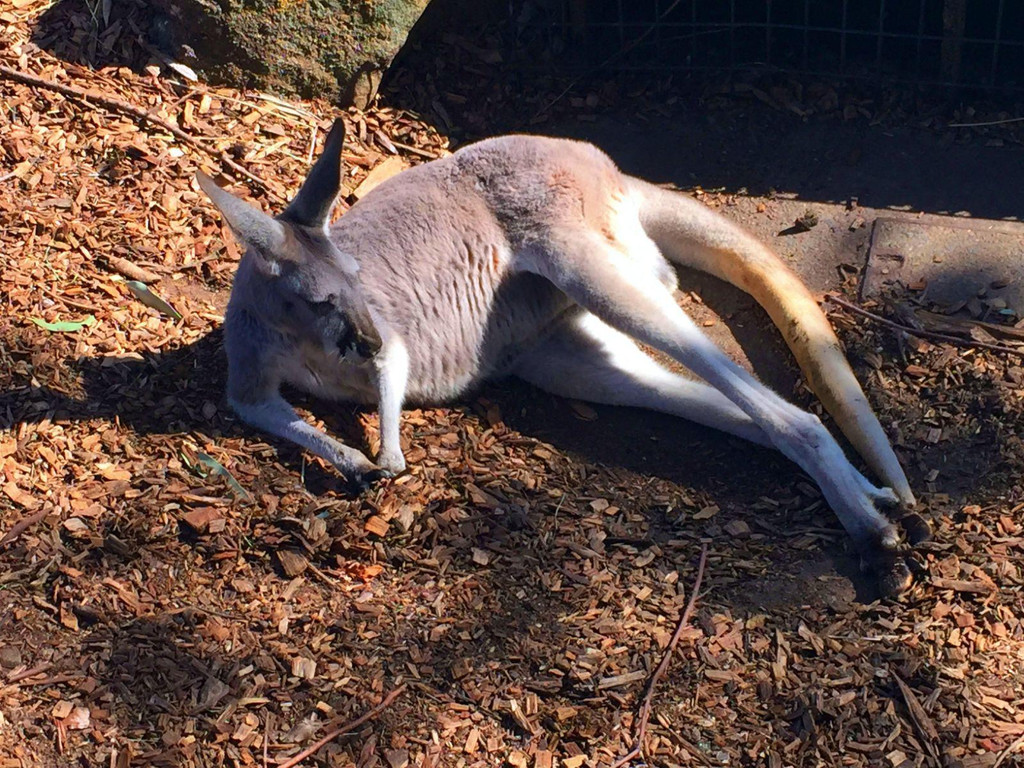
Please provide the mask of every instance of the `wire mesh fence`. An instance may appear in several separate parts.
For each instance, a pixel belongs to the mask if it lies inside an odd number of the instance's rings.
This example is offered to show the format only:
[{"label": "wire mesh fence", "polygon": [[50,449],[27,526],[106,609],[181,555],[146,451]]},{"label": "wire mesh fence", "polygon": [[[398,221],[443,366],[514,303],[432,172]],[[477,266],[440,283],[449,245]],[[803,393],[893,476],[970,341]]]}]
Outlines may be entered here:
[{"label": "wire mesh fence", "polygon": [[572,61],[576,67],[658,71],[733,70],[761,67],[778,71],[934,85],[959,86],[1024,91],[1024,0],[524,0],[517,6],[518,33],[531,31],[548,36],[548,43],[560,50],[559,62]]}]

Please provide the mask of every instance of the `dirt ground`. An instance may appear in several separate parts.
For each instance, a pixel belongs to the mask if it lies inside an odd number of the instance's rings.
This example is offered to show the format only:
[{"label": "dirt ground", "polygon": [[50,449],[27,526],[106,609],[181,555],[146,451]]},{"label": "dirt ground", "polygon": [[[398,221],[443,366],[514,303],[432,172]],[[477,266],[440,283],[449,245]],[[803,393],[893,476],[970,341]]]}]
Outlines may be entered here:
[{"label": "dirt ground", "polygon": [[[185,80],[139,44],[143,4],[127,3],[103,23],[85,5],[61,4],[42,34],[36,24],[47,5],[29,0],[0,8],[9,43],[0,61],[0,302],[0,766],[278,766],[400,690],[380,711],[315,751],[305,766],[607,767],[632,746],[638,705],[690,595],[702,543],[710,551],[697,611],[655,695],[643,756],[651,766],[1003,766],[1024,764],[1024,631],[1022,598],[1024,371],[1014,337],[997,339],[1008,352],[917,340],[828,305],[857,372],[903,460],[935,537],[910,556],[916,583],[900,600],[880,600],[811,481],[774,453],[661,415],[566,402],[508,380],[450,407],[406,411],[402,421],[410,474],[353,497],[323,463],[241,425],[226,408],[220,323],[239,251],[191,178],[200,166],[271,211],[294,191],[335,109],[321,102],[291,102]],[[420,163],[474,137],[513,129],[594,139],[628,171],[685,188],[769,241],[818,291],[839,290],[854,302],[875,217],[1018,219],[1024,209],[1024,159],[1019,124],[950,129],[950,122],[987,122],[1020,115],[1020,104],[864,93],[832,83],[671,84],[614,78],[582,81],[559,99],[565,83],[505,71],[488,37],[439,34],[403,61],[373,111],[349,114],[348,190],[391,155]],[[744,296],[705,277],[684,274],[680,299],[717,339],[788,397],[817,409],[766,317]],[[295,397],[309,417],[356,444],[375,446],[376,415]],[[152,287],[182,314],[178,321],[139,302],[126,286],[122,258],[151,271]],[[125,112],[113,99],[154,114],[194,140]],[[779,235],[810,208],[819,222],[807,232]],[[53,84],[95,92],[90,99],[54,91]],[[230,163],[266,181],[248,185]],[[893,307],[877,301],[867,308],[889,317]],[[45,80],[32,86],[10,70]]]}]

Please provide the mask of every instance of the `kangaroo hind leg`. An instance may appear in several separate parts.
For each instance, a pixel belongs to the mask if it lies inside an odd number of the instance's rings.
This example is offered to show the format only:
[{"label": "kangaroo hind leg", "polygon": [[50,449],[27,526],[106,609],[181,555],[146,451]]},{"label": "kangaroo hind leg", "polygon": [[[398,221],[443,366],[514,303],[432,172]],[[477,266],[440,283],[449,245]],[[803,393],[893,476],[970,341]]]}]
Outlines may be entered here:
[{"label": "kangaroo hind leg", "polygon": [[513,371],[516,376],[552,394],[601,404],[643,408],[673,415],[771,447],[771,442],[761,428],[719,391],[702,382],[687,378],[665,368],[641,349],[631,338],[609,326],[593,314],[584,311],[570,320],[519,360]]},{"label": "kangaroo hind leg", "polygon": [[880,479],[894,490],[906,507],[914,506],[915,500],[903,469],[848,363],[839,341],[814,297],[795,273],[770,249],[740,227],[687,195],[662,189],[637,179],[629,179],[630,197],[639,205],[639,217],[645,231],[671,261],[707,272],[729,282],[753,296],[768,313],[793,352],[811,387],[849,440]]},{"label": "kangaroo hind leg", "polygon": [[545,276],[576,302],[619,331],[668,354],[714,387],[757,425],[775,448],[802,467],[818,484],[831,507],[859,547],[869,553],[896,546],[898,537],[895,529],[875,505],[896,503],[896,495],[890,490],[875,487],[849,463],[838,444],[817,418],[789,403],[756,380],[717,348],[679,307],[672,294],[650,270],[637,269],[625,251],[595,231],[580,227],[566,227],[550,231],[542,248],[536,249],[524,267]]}]

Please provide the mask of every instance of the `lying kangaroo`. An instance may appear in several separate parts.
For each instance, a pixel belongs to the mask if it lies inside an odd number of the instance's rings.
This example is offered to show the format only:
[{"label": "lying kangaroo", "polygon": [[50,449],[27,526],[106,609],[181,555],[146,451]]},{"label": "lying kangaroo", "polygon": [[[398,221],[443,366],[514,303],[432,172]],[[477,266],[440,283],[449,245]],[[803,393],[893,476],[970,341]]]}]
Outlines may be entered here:
[{"label": "lying kangaroo", "polygon": [[[779,450],[811,475],[862,553],[888,565],[887,589],[899,589],[910,579],[904,563],[889,553],[897,546],[897,530],[877,507],[915,504],[906,476],[854,376],[823,312],[795,274],[755,238],[693,199],[623,174],[596,146],[569,140],[521,135],[488,139],[404,172],[379,185],[332,226],[328,220],[339,191],[343,124],[338,120],[327,137],[324,150],[292,203],[275,219],[229,194],[200,172],[197,179],[247,249],[236,276],[225,320],[229,402],[244,422],[294,442],[325,458],[350,480],[364,483],[405,470],[398,427],[404,402],[435,403],[456,399],[488,379],[511,373],[557,395],[607,404],[642,407],[680,416]],[[706,271],[752,294],[779,327],[813,388],[848,438],[887,487],[877,488],[853,467],[821,421],[766,388],[707,339],[673,299],[677,276],[670,262]],[[303,421],[278,392],[283,381],[318,396],[380,406],[381,449],[376,462]],[[704,380],[696,382],[667,370],[636,345],[638,340],[667,354]]]}]

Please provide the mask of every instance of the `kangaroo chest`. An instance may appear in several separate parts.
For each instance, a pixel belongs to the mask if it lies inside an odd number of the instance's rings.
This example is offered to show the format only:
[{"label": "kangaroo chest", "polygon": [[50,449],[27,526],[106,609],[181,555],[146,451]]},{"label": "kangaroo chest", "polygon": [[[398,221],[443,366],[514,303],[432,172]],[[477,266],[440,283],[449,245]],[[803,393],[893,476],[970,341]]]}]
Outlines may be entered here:
[{"label": "kangaroo chest", "polygon": [[371,286],[370,301],[385,321],[390,332],[398,334],[407,347],[410,363],[406,394],[411,401],[442,401],[457,398],[486,380],[507,374],[519,356],[545,337],[575,304],[550,282],[536,275],[523,273],[485,274],[471,268],[453,269],[436,274],[421,274],[411,280],[377,281],[372,267],[364,271],[365,285]]}]

